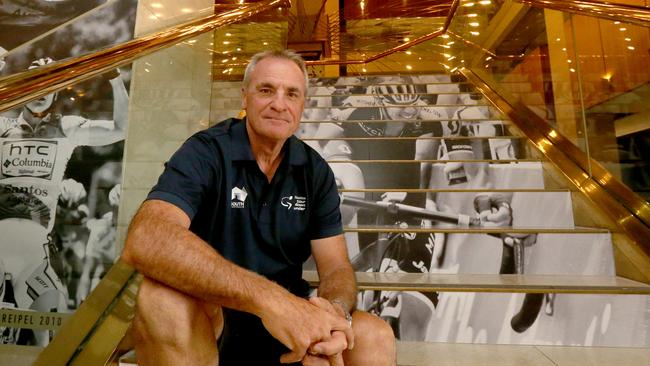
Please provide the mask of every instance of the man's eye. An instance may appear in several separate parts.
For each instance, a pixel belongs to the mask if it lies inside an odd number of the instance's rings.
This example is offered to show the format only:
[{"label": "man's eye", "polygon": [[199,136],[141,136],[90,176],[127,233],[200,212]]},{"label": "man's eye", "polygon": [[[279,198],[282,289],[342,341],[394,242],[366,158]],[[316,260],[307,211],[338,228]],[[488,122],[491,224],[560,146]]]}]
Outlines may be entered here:
[{"label": "man's eye", "polygon": [[264,88],[266,89],[260,89],[260,93],[265,94],[271,94],[272,91],[270,89]]}]

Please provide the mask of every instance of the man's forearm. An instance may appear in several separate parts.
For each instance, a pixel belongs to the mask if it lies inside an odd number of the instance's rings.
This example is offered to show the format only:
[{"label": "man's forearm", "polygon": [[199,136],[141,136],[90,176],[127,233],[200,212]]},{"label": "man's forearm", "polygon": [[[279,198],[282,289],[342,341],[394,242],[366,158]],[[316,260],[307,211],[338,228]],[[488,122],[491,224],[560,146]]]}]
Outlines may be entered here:
[{"label": "man's forearm", "polygon": [[318,290],[319,296],[331,301],[335,300],[342,306],[341,302],[347,306],[347,311],[351,313],[355,309],[356,303],[357,291],[356,282],[353,270],[351,266],[346,266],[335,269],[320,278],[320,284]]},{"label": "man's forearm", "polygon": [[[205,301],[258,315],[275,300],[289,293],[279,286],[257,274],[237,266],[223,257],[206,243],[182,225],[168,220],[145,207],[143,212],[139,212],[133,219],[122,256],[125,261],[133,266],[142,274],[166,285]],[[263,292],[266,296],[259,296]]]}]

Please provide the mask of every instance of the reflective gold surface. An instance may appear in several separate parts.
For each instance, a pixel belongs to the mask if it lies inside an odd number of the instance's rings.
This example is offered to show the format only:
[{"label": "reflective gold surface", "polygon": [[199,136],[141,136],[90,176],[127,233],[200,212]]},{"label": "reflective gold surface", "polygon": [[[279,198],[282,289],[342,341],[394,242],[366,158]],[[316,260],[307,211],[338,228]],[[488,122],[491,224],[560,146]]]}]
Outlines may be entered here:
[{"label": "reflective gold surface", "polygon": [[646,7],[641,7],[630,5],[609,3],[605,2],[577,0],[566,1],[556,0],[513,0],[524,4],[567,12],[579,14],[587,15],[640,25],[646,27],[650,26],[650,10]]},{"label": "reflective gold surface", "polygon": [[[109,271],[96,288],[67,322],[63,326],[60,331],[43,351],[34,364],[46,366],[71,364],[75,357],[90,352],[96,354],[107,355],[99,362],[86,363],[83,365],[99,365],[103,363],[114,349],[124,335],[125,330],[124,326],[129,323],[133,305],[133,287],[129,286],[135,277],[134,269],[119,260]],[[89,343],[95,339],[95,334],[103,334],[102,340],[98,343]],[[115,328],[107,334],[106,329],[107,319]]]}]

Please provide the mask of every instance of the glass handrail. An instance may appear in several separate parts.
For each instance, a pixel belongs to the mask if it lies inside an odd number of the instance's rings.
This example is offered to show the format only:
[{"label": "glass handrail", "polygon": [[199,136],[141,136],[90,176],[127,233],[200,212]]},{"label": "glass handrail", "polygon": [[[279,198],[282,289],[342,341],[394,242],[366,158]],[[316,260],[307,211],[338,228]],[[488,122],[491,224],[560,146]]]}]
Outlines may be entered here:
[{"label": "glass handrail", "polygon": [[165,48],[221,26],[234,23],[265,11],[286,5],[287,0],[269,0],[247,5],[219,14],[215,14],[178,26],[173,27],[87,55],[51,64],[40,68],[19,73],[0,79],[0,111],[11,109],[28,101],[51,93],[129,63],[138,58]]}]

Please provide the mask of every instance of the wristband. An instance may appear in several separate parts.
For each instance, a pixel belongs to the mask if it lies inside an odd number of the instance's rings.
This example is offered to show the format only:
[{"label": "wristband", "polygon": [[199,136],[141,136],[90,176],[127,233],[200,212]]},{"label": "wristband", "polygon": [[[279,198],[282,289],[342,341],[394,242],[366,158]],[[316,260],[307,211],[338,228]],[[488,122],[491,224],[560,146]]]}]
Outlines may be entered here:
[{"label": "wristband", "polygon": [[344,313],[345,318],[348,322],[349,326],[352,327],[352,317],[349,311],[348,312],[348,307],[346,303],[344,301],[337,299],[335,299],[330,301],[330,303],[339,305],[343,311]]}]

